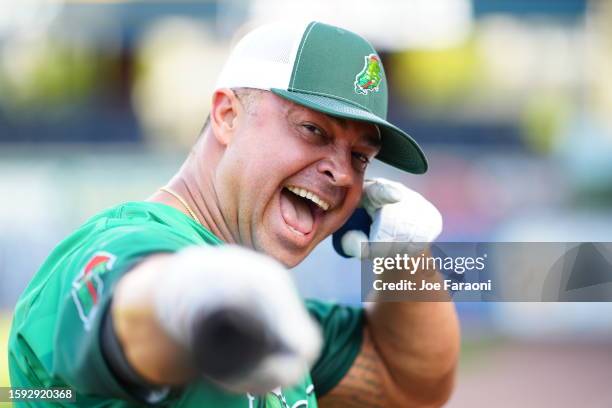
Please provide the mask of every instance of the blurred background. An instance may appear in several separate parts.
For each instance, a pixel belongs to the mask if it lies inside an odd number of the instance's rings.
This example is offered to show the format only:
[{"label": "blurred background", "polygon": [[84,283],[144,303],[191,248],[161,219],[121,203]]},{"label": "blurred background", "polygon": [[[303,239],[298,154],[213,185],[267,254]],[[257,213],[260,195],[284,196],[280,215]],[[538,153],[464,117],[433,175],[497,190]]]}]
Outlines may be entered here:
[{"label": "blurred background", "polygon": [[[418,139],[430,159],[430,171],[424,176],[407,176],[376,162],[368,174],[398,179],[425,195],[439,207],[446,221],[442,241],[612,241],[612,2],[604,0],[346,0],[110,1],[21,0],[0,2],[0,386],[8,384],[5,349],[12,309],[22,290],[50,250],[73,229],[99,210],[125,201],[145,199],[176,172],[207,116],[213,84],[233,42],[249,28],[264,22],[298,16],[336,24],[365,35],[381,52],[390,86],[390,119]],[[457,387],[448,407],[543,407],[612,407],[612,304],[458,303],[463,335],[463,346]],[[337,257],[328,241],[294,271],[303,295],[359,303],[359,263]]]}]

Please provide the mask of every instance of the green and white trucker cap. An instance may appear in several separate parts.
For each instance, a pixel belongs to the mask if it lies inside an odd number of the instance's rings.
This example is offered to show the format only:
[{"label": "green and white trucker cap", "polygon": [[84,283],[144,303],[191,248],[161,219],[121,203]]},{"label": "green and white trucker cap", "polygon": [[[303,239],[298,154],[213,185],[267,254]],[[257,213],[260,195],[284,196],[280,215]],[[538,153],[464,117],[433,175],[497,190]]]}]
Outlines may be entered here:
[{"label": "green and white trucker cap", "polygon": [[378,125],[382,138],[382,146],[377,158],[382,161],[402,170],[417,174],[426,173],[427,163],[424,153],[412,137],[387,121],[388,87],[381,59],[369,42],[356,34],[340,28],[318,22],[301,24],[276,23],[262,26],[250,32],[236,44],[217,81],[216,88],[237,88],[244,87],[268,90],[279,96],[311,109],[338,117],[369,122]]}]

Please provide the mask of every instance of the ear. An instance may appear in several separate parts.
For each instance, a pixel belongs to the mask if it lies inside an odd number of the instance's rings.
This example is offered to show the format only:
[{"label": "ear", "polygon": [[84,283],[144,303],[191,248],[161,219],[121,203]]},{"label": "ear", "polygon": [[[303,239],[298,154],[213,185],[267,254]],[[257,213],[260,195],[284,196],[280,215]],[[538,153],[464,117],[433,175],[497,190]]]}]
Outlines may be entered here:
[{"label": "ear", "polygon": [[241,106],[232,89],[223,88],[215,91],[212,98],[212,103],[210,115],[210,121],[214,136],[222,145],[227,145],[231,140],[236,128],[237,122],[237,118],[240,113]]}]

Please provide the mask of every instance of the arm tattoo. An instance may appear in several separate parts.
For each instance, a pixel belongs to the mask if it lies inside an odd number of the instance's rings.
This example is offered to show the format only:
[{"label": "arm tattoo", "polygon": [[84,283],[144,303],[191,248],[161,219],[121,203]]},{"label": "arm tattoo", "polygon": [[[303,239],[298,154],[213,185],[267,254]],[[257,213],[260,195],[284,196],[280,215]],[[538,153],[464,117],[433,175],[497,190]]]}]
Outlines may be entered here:
[{"label": "arm tattoo", "polygon": [[362,349],[348,373],[338,385],[328,394],[320,400],[320,408],[360,408],[364,407],[379,408],[388,408],[393,406],[392,403],[393,398],[385,394],[384,387],[386,373],[382,362],[367,335],[366,336]]}]

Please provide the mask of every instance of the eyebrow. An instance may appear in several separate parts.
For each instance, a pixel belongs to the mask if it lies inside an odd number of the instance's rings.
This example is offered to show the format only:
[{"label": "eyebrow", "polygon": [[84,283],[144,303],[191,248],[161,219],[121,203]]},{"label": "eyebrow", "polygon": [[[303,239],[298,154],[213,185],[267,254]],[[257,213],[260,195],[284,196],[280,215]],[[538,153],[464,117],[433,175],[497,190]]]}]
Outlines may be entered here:
[{"label": "eyebrow", "polygon": [[[378,125],[372,124],[376,129],[376,133],[367,132],[363,134],[361,139],[365,142],[364,143],[373,148],[380,148],[382,145],[382,137],[380,129]],[[342,129],[346,130],[348,127],[348,123],[346,119],[338,117],[323,113],[324,116],[340,126]],[[287,118],[293,113],[304,108],[296,104],[297,105],[289,107],[287,114]]]},{"label": "eyebrow", "polygon": [[371,147],[376,148],[381,148],[382,146],[382,137],[380,129],[378,125],[373,124],[377,131],[376,134],[371,133],[369,132],[364,134],[365,143]]}]

